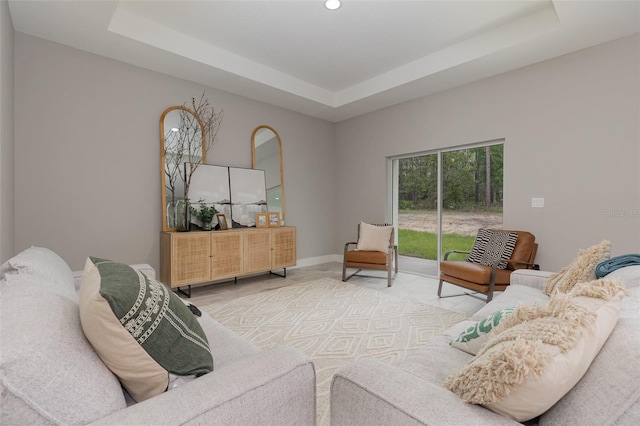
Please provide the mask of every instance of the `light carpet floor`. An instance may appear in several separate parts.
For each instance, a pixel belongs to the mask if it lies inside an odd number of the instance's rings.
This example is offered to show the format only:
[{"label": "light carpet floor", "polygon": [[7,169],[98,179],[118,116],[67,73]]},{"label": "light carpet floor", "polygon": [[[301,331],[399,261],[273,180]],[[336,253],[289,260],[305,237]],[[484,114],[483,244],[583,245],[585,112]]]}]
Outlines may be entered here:
[{"label": "light carpet floor", "polygon": [[211,303],[200,307],[226,327],[262,348],[285,345],[297,348],[312,359],[316,368],[317,398],[317,425],[329,425],[329,393],[332,376],[342,366],[352,360],[363,357],[375,358],[393,364],[402,360],[411,352],[420,348],[426,340],[466,318],[463,314],[447,310],[416,301],[387,294],[375,290],[329,278],[270,290],[236,299]]}]

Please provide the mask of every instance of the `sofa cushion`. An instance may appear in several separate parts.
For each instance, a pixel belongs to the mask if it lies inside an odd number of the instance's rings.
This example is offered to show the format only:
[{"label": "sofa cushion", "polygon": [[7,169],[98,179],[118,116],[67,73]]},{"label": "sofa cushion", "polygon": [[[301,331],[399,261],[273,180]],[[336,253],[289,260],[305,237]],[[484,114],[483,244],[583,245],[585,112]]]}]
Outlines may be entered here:
[{"label": "sofa cushion", "polygon": [[490,315],[494,312],[498,310],[509,308],[523,304],[534,306],[544,306],[548,305],[550,298],[544,294],[538,289],[527,286],[512,284],[490,302],[486,304],[470,317],[472,320],[476,321]]},{"label": "sofa cushion", "polygon": [[60,284],[35,275],[7,275],[0,286],[0,340],[2,344],[0,364],[1,376],[0,424],[87,424],[126,407],[121,386],[117,379],[102,362],[86,339],[81,327],[77,303],[66,296],[66,289],[60,289]]},{"label": "sofa cushion", "polygon": [[629,318],[620,318],[609,338],[585,374],[575,387],[539,419],[539,426],[567,424],[585,425],[624,424],[638,424],[640,412],[640,390],[638,386],[640,382],[640,350],[640,337],[637,320]]},{"label": "sofa cushion", "polygon": [[368,224],[364,222],[360,222],[359,227],[359,232],[356,250],[365,251],[379,251],[385,253],[387,253],[389,249],[391,233],[394,227],[390,226],[380,226]]},{"label": "sofa cushion", "polygon": [[580,282],[596,280],[595,269],[600,262],[610,258],[611,243],[605,239],[602,242],[586,249],[580,250],[576,256],[569,265],[560,270],[558,273],[554,274],[545,282],[543,290],[545,294],[550,295],[554,292],[559,291],[565,293],[569,292],[576,284]]},{"label": "sofa cushion", "polygon": [[[498,259],[509,259],[511,256],[515,247],[518,236],[517,232],[501,231],[497,231],[481,228],[478,232],[469,256],[466,260],[472,263],[477,263],[488,266],[492,266]],[[506,269],[507,265],[507,261],[499,261],[497,269]]]},{"label": "sofa cushion", "polygon": [[507,316],[513,312],[515,308],[512,307],[499,310],[486,317],[483,318],[469,326],[455,339],[451,341],[451,346],[473,355],[476,355],[483,345],[489,340],[491,331]]},{"label": "sofa cushion", "polygon": [[620,301],[626,291],[618,281],[605,279],[577,285],[569,295],[557,294],[547,307],[520,306],[495,329],[491,339],[464,369],[446,379],[445,386],[458,395],[466,402],[483,405],[492,410],[521,422],[534,418],[550,408],[580,380],[615,326],[620,309]]},{"label": "sofa cushion", "polygon": [[206,337],[195,316],[179,298],[162,284],[127,265],[91,257],[86,262],[83,280],[80,290],[80,317],[85,334],[103,361],[119,378],[125,388],[135,401],[139,402],[165,392],[169,385],[169,375],[186,376],[200,376],[213,370],[213,360]]},{"label": "sofa cushion", "polygon": [[46,248],[38,247],[30,247],[12,258],[0,266],[0,280],[7,274],[14,274],[37,275],[46,279],[46,281],[52,281],[60,285],[60,288],[67,287],[75,294],[74,280],[72,271],[64,260],[54,252]]}]

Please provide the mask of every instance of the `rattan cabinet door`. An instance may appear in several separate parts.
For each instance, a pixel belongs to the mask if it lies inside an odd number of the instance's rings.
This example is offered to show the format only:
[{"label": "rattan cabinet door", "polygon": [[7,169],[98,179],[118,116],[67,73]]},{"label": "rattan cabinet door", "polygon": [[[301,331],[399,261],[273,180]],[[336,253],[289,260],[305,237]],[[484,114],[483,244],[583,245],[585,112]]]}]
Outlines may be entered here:
[{"label": "rattan cabinet door", "polygon": [[211,250],[212,280],[239,276],[243,274],[243,232],[233,231],[220,231],[211,233]]},{"label": "rattan cabinet door", "polygon": [[296,227],[293,227],[272,228],[272,269],[277,269],[292,266],[296,264]]},{"label": "rattan cabinet door", "polygon": [[211,281],[210,240],[210,232],[182,232],[180,233],[172,233],[171,238],[171,287],[175,287]]},{"label": "rattan cabinet door", "polygon": [[271,269],[271,232],[269,229],[259,230],[246,230],[244,233],[244,274],[248,273],[268,271]]}]

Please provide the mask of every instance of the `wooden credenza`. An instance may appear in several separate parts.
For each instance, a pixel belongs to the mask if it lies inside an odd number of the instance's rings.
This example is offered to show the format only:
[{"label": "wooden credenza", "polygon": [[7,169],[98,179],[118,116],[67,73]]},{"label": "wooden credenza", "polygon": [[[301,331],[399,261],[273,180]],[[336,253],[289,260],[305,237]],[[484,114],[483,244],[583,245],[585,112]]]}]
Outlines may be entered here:
[{"label": "wooden credenza", "polygon": [[160,280],[172,288],[176,288],[230,278],[237,278],[246,275],[283,269],[296,264],[296,228],[287,226],[276,228],[242,228],[218,231],[162,232],[160,244]]}]

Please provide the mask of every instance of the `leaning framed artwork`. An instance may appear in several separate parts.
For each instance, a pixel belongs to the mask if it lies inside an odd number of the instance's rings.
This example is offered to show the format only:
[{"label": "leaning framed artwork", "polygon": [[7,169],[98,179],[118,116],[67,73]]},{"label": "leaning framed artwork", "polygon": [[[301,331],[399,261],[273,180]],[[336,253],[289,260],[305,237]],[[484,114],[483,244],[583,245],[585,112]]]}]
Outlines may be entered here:
[{"label": "leaning framed artwork", "polygon": [[278,212],[269,212],[267,213],[268,217],[268,226],[271,227],[280,227],[280,213]]},{"label": "leaning framed artwork", "polygon": [[227,230],[228,228],[227,222],[225,214],[216,214],[220,230]]},{"label": "leaning framed artwork", "polygon": [[261,227],[267,227],[269,226],[268,217],[268,213],[257,213],[256,216],[256,227],[260,228]]}]

